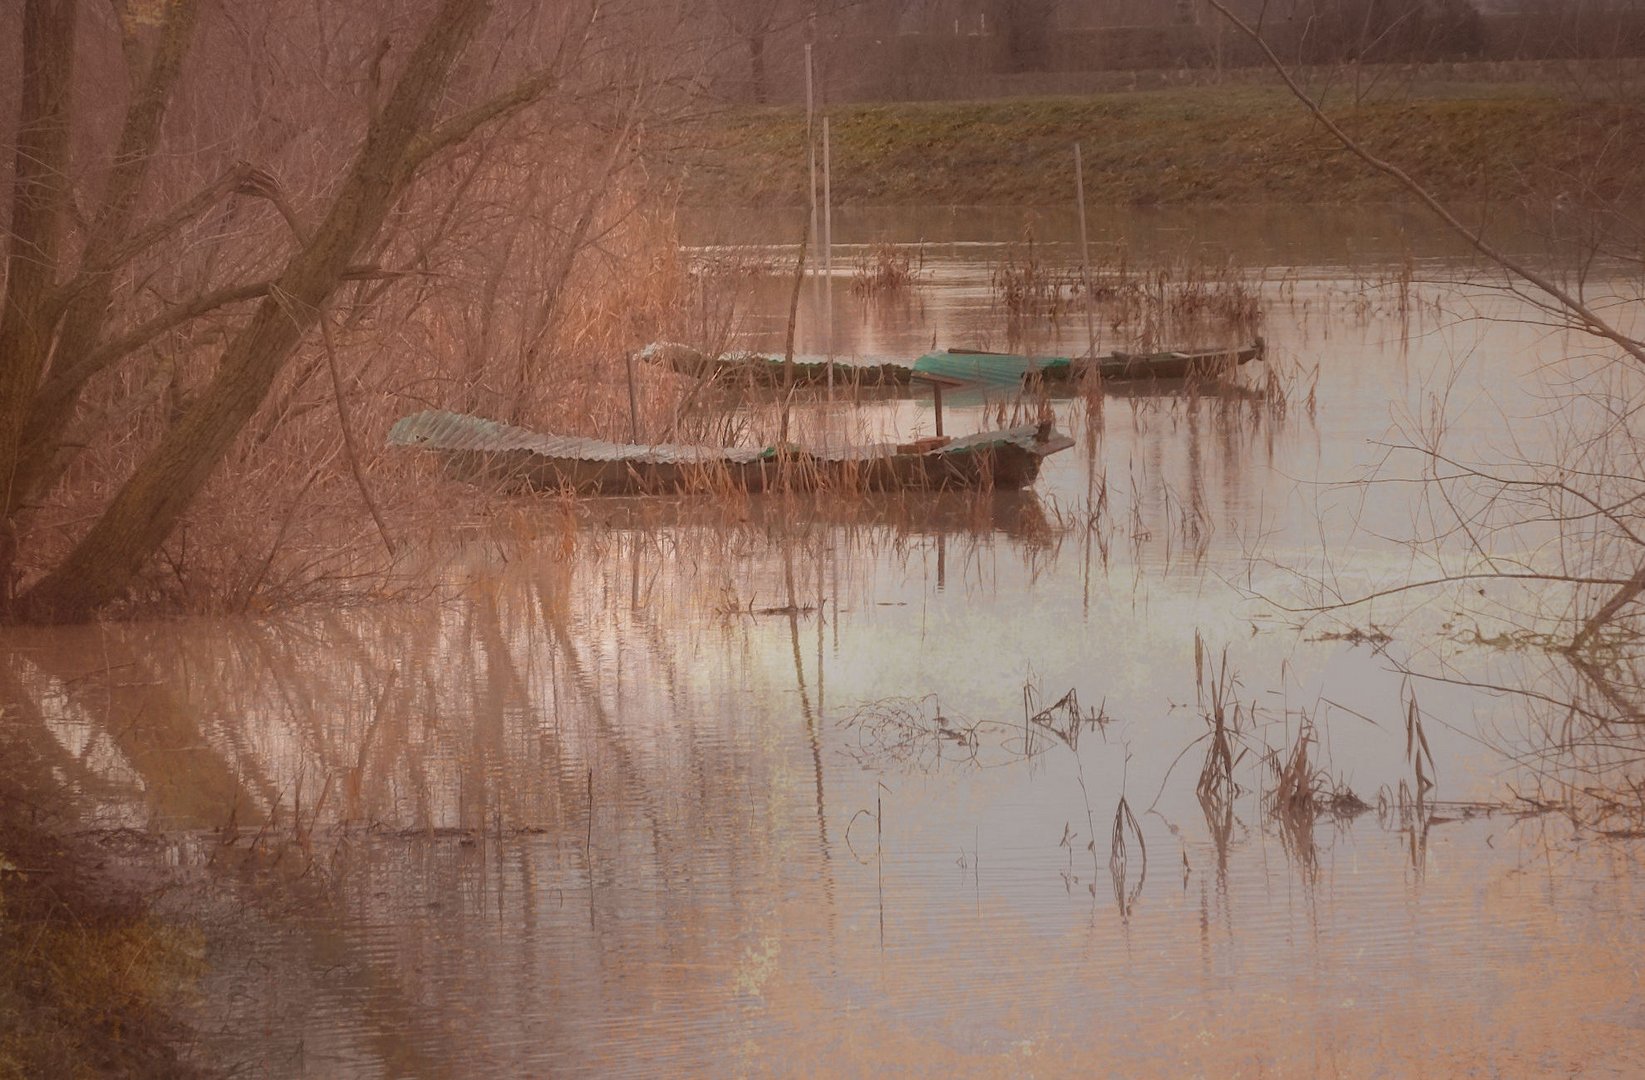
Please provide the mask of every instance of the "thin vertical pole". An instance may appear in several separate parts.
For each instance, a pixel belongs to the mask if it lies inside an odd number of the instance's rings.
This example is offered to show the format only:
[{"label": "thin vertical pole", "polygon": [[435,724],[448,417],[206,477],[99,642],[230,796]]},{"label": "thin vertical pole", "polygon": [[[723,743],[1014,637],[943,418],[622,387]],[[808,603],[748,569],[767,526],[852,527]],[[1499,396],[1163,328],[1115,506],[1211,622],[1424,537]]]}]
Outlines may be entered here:
[{"label": "thin vertical pole", "polygon": [[808,130],[810,129],[814,112],[814,85],[813,62],[813,48],[812,43],[808,42],[803,46],[805,62],[807,121]]},{"label": "thin vertical pole", "polygon": [[631,434],[630,442],[636,445],[640,444],[636,386],[635,365],[632,351],[628,351],[626,356],[628,397],[630,406]]},{"label": "thin vertical pole", "polygon": [[1094,316],[1087,232],[1085,199],[1083,185],[1083,170],[1080,144],[1076,142],[1073,148],[1074,156],[1079,234],[1082,269],[1082,287],[1085,299],[1085,310],[1088,334],[1088,355],[1095,355],[1097,344]]},{"label": "thin vertical pole", "polygon": [[821,237],[818,225],[818,181],[816,148],[814,132],[814,91],[813,48],[811,43],[805,43],[804,48],[806,71],[806,125],[810,181],[810,234],[814,237]]},{"label": "thin vertical pole", "polygon": [[[817,157],[815,127],[815,90],[813,44],[808,41],[804,46],[806,73],[807,144],[810,174],[810,213],[808,235],[814,243],[822,239],[823,234],[819,229],[819,199]],[[826,282],[818,274],[818,268],[823,265],[823,260],[814,258],[812,276],[813,312],[823,307],[818,291],[826,286]],[[790,355],[792,352],[792,340],[790,340]],[[798,286],[796,285],[796,302],[798,295]]]},{"label": "thin vertical pole", "polygon": [[831,399],[834,383],[834,362],[832,304],[833,285],[832,272],[832,216],[831,193],[831,139],[830,118],[826,115],[822,118],[823,138],[823,203],[824,225],[822,262],[824,270],[825,290],[824,316],[826,325],[825,334],[825,345],[827,352],[827,388]]},{"label": "thin vertical pole", "polygon": [[794,355],[795,333],[801,288],[804,277],[807,244],[810,238],[809,226],[802,232],[789,311],[784,359],[783,405],[781,419],[779,445],[786,446],[788,435],[790,411],[794,384]]}]

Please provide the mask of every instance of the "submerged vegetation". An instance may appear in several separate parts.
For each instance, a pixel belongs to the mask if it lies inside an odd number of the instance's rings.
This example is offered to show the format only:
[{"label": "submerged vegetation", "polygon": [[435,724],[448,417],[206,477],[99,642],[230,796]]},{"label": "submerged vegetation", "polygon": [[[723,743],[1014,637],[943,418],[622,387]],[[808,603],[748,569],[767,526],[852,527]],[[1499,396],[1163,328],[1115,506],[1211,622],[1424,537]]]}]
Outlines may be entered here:
[{"label": "submerged vegetation", "polygon": [[[1360,73],[1309,72],[1302,105],[1247,80],[1146,94],[928,105],[830,105],[837,200],[1069,205],[1069,143],[1083,144],[1089,203],[1419,200],[1479,258],[1425,262],[1390,241],[1370,267],[1249,267],[1203,235],[1076,252],[1066,236],[977,249],[876,240],[842,274],[821,274],[811,225],[743,249],[688,249],[682,203],[794,204],[809,182],[802,118],[788,107],[698,112],[717,53],[677,46],[696,6],[431,3],[420,15],[309,4],[115,4],[119,18],[28,0],[13,25],[27,62],[0,96],[18,117],[0,311],[0,619],[0,956],[0,1075],[188,1075],[199,998],[248,1024],[250,1045],[293,1044],[293,1070],[602,1072],[641,1044],[655,1072],[760,1072],[762,1038],[906,1021],[922,1052],[1009,1031],[1009,1072],[1031,1072],[1060,1018],[1144,1016],[1125,979],[1142,919],[1185,928],[1166,1025],[1173,1046],[1190,1011],[1228,1013],[1216,991],[1287,993],[1333,1055],[1339,956],[1242,972],[1234,929],[1285,949],[1317,948],[1333,835],[1352,829],[1413,911],[1430,829],[1544,817],[1573,844],[1645,837],[1645,354],[1634,199],[1645,192],[1637,102],[1620,95],[1359,83]],[[601,477],[641,478],[644,446],[693,444],[793,466],[802,497],[702,469],[667,495],[580,499],[563,477],[528,496],[483,467],[465,487],[434,457],[390,450],[390,425],[440,410],[601,442]],[[1162,380],[912,389],[907,363],[943,334],[1035,352],[1277,344],[1262,364]],[[920,456],[995,427],[1070,431],[1033,491],[868,491],[866,444]],[[234,979],[189,906],[148,870],[171,861],[233,891],[237,917],[270,919]],[[968,993],[1014,965],[1039,982],[987,1015],[933,1016],[932,971]],[[712,5],[762,79],[770,5]],[[1539,247],[1525,262],[1490,246],[1491,213],[1511,204]],[[857,378],[797,359],[852,327]],[[1272,838],[1309,902],[1272,901]],[[1089,953],[1035,967],[1016,952],[1073,938]],[[484,448],[489,467],[530,437],[510,429]],[[1477,865],[1520,872],[1481,831]],[[1397,988],[1440,994],[1425,958]],[[1441,200],[1487,205],[1471,232]]]},{"label": "submerged vegetation", "polygon": [[1089,316],[1095,332],[1111,334],[1127,347],[1144,350],[1192,348],[1202,344],[1246,343],[1256,337],[1262,325],[1264,302],[1254,276],[1227,258],[1218,259],[1190,250],[1142,264],[1123,249],[1105,249],[1089,260],[1089,304],[1085,295],[1087,266],[1053,262],[1029,229],[1020,245],[1009,246],[991,272],[990,289],[1003,313],[1009,341],[1032,337],[1038,328],[1081,327]]},{"label": "submerged vegetation", "polygon": [[919,285],[924,269],[924,250],[910,251],[905,247],[881,240],[861,253],[853,266],[850,289],[854,294],[869,299],[891,299],[904,297]]}]

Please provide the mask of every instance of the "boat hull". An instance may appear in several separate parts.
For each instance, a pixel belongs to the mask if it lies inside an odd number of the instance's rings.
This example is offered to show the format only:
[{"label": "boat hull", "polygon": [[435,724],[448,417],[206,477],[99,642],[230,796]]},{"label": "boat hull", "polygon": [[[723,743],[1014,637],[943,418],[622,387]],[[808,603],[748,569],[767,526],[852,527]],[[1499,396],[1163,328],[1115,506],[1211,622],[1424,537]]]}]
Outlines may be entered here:
[{"label": "boat hull", "polygon": [[1044,458],[1073,444],[1046,425],[1031,425],[948,440],[932,440],[911,444],[880,444],[819,453],[794,447],[757,450],[683,446],[643,447],[543,435],[459,414],[428,412],[401,419],[390,433],[390,444],[420,448],[437,454],[450,474],[469,481],[510,489],[589,495],[675,494],[828,490],[876,492],[898,490],[1019,489],[1034,483]]},{"label": "boat hull", "polygon": [[1095,374],[1105,381],[1134,381],[1202,378],[1207,379],[1222,377],[1236,368],[1262,356],[1264,348],[1259,344],[1236,350],[1205,350],[1149,354],[1114,353],[1104,357],[1091,359],[1077,358],[1049,363],[1024,376],[1025,381],[1037,376],[1048,382],[1078,382]]},{"label": "boat hull", "polygon": [[657,343],[642,349],[638,356],[646,361],[701,380],[714,380],[722,384],[771,388],[791,385],[806,386],[867,387],[909,386],[913,369],[905,364],[886,363],[876,364],[802,360],[787,361],[784,357],[754,353],[739,353],[711,356],[689,346],[670,343]]},{"label": "boat hull", "polygon": [[752,463],[657,463],[591,462],[544,457],[524,451],[448,451],[441,454],[451,474],[471,482],[487,482],[518,489],[584,495],[705,494],[728,491],[745,492],[837,490],[875,492],[898,490],[1020,489],[1035,483],[1044,455],[1010,446],[960,455],[905,456],[859,462],[829,461],[801,453],[782,459]]},{"label": "boat hull", "polygon": [[1100,357],[1035,356],[962,349],[951,349],[922,355],[913,365],[914,377],[951,386],[978,386],[1010,391],[1030,385],[1069,385],[1098,377],[1108,383],[1221,379],[1245,363],[1264,357],[1265,346],[1260,338],[1251,346],[1238,349],[1215,349],[1134,354],[1118,352]]}]

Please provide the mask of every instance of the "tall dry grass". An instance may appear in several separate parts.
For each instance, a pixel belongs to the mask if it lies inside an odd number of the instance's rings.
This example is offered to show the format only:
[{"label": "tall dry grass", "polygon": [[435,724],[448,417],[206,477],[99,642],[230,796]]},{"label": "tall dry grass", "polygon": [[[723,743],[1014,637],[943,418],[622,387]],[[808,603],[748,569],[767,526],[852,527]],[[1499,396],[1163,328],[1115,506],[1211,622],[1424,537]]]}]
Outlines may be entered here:
[{"label": "tall dry grass", "polygon": [[889,300],[904,297],[920,284],[924,271],[924,257],[923,248],[916,252],[903,245],[880,241],[863,250],[852,263],[851,292],[865,299]]},{"label": "tall dry grass", "polygon": [[[320,599],[378,596],[415,585],[415,552],[431,537],[483,512],[477,496],[435,482],[425,465],[386,452],[385,433],[398,416],[428,407],[451,408],[559,432],[626,441],[636,422],[643,437],[656,438],[669,426],[690,381],[646,365],[635,365],[632,415],[626,358],[636,344],[675,332],[692,287],[669,212],[656,210],[658,192],[627,181],[601,197],[589,240],[570,252],[564,237],[598,171],[599,144],[584,147],[584,173],[547,184],[496,148],[482,148],[414,196],[376,257],[378,265],[406,268],[388,277],[358,282],[288,365],[265,407],[198,500],[132,597],[128,610],[247,611]],[[211,375],[221,334],[213,324],[197,324],[157,339],[142,361],[92,386],[87,402],[89,439],[45,505],[36,510],[28,573],[52,564]]]},{"label": "tall dry grass", "polygon": [[[46,232],[64,234],[45,256],[68,301],[97,309],[74,323],[58,358],[23,367],[32,439],[18,487],[27,505],[7,509],[5,596],[24,595],[86,537],[118,491],[173,532],[133,591],[130,609],[240,610],[316,592],[355,592],[402,562],[406,535],[446,520],[419,480],[380,458],[384,431],[398,412],[433,403],[581,433],[617,436],[664,423],[679,387],[641,371],[631,396],[624,356],[675,318],[689,277],[675,254],[670,183],[647,169],[648,156],[701,101],[692,75],[713,51],[681,11],[636,4],[504,4],[482,26],[394,161],[376,162],[382,120],[398,92],[428,13],[378,4],[341,10],[289,0],[220,4],[174,5],[113,17],[69,19],[70,8],[36,13],[72,46],[77,65],[34,63],[30,71],[69,71],[70,183],[79,202]],[[259,409],[225,455],[221,422],[208,439],[176,436],[176,425],[209,384]],[[238,356],[251,317],[279,319],[279,307],[310,332],[292,353],[271,345],[246,381]],[[382,166],[361,188],[394,199],[380,228],[376,209],[353,219],[337,201],[358,160]],[[350,265],[340,276],[304,269],[334,242],[348,245]],[[153,476],[170,476],[190,506],[173,527],[174,501],[156,492]],[[0,77],[0,100],[15,115],[27,79]],[[123,137],[163,111],[132,150]],[[152,538],[133,538],[127,549],[148,559]],[[12,156],[2,156],[0,186],[15,178]]]},{"label": "tall dry grass", "polygon": [[[1090,279],[1090,310],[1100,337],[1116,348],[1145,351],[1247,344],[1262,329],[1263,309],[1259,282],[1233,259],[1195,248],[1146,265],[1135,263],[1123,245],[1094,253]],[[990,274],[991,293],[1004,317],[1010,342],[1026,342],[1045,329],[1082,326],[1087,309],[1080,267],[1055,257],[1029,230],[1020,245],[1010,246]]]}]

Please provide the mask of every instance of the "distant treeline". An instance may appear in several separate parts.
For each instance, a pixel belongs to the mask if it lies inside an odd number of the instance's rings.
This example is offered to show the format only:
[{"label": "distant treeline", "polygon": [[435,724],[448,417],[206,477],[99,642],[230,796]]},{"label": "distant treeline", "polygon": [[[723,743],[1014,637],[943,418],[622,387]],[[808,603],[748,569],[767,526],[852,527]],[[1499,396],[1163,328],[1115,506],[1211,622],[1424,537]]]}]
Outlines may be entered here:
[{"label": "distant treeline", "polygon": [[[825,101],[969,98],[1009,92],[1012,77],[1092,73],[1243,68],[1264,63],[1260,48],[1202,0],[1108,0],[1100,5],[1072,0],[877,0],[869,5],[796,0],[716,0],[720,9],[759,9],[759,17],[725,22],[739,42],[726,52],[715,83],[722,97],[743,102],[797,101],[804,96],[803,45],[812,42],[818,91]],[[1228,6],[1255,25],[1282,60],[1299,65],[1603,59],[1645,57],[1645,0],[1228,0]]]}]

